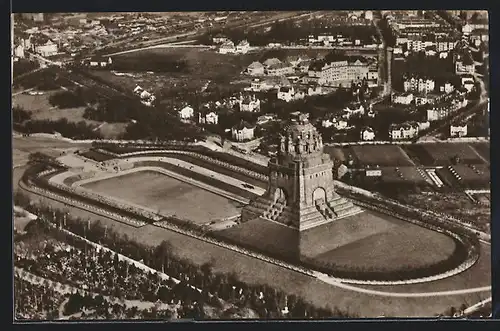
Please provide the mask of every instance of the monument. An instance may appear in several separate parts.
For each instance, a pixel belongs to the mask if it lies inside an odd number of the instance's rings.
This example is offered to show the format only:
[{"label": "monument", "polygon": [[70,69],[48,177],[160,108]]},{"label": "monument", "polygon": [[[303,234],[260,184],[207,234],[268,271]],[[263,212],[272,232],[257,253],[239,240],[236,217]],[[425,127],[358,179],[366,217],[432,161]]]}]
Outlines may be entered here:
[{"label": "monument", "polygon": [[292,114],[292,121],[285,129],[280,138],[280,147],[276,156],[269,161],[269,174],[267,191],[262,195],[251,201],[242,211],[242,222],[248,221],[258,217],[290,227],[300,232],[333,222],[339,219],[357,214],[364,211],[348,200],[335,193],[332,168],[333,163],[329,155],[323,152],[323,142],[321,136],[309,121],[307,115],[297,112]]}]

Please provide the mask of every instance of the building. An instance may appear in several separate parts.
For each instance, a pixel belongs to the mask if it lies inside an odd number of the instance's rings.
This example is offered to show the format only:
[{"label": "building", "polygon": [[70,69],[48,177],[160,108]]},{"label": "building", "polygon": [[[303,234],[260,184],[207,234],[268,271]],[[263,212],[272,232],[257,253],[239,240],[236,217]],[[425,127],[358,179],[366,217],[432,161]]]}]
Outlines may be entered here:
[{"label": "building", "polygon": [[449,82],[446,82],[439,86],[439,90],[441,93],[445,93],[447,94],[452,92],[456,89],[455,88],[453,84]]},{"label": "building", "polygon": [[14,48],[14,57],[18,59],[20,59],[25,58],[24,47],[22,44],[17,44]]},{"label": "building", "polygon": [[301,73],[307,73],[312,62],[311,60],[306,60],[302,61],[296,65],[296,70]]},{"label": "building", "polygon": [[240,95],[240,98],[238,102],[240,111],[245,112],[260,112],[260,108],[261,102],[255,95],[250,96],[246,95],[247,96]]},{"label": "building", "polygon": [[248,88],[245,88],[246,91],[261,92],[269,91],[274,89],[278,89],[280,85],[275,81],[271,79],[259,80],[261,79],[254,79]]},{"label": "building", "polygon": [[268,66],[265,71],[269,76],[281,76],[290,75],[294,73],[294,69],[291,65],[286,63],[281,62],[279,63],[273,64]]},{"label": "building", "polygon": [[289,102],[293,100],[294,99],[295,91],[294,87],[292,86],[281,86],[278,90],[277,94],[277,98],[280,100],[285,100],[283,101]]},{"label": "building", "polygon": [[51,40],[49,38],[46,42],[42,43],[33,43],[34,48],[34,52],[42,56],[43,57],[47,57],[56,55],[58,52],[58,45]]},{"label": "building", "polygon": [[440,107],[434,107],[430,109],[427,109],[427,121],[431,122],[445,119],[446,118],[453,112],[452,108],[448,106],[442,106]]},{"label": "building", "polygon": [[267,122],[275,120],[277,117],[277,115],[275,114],[264,114],[266,115],[262,115],[257,118],[257,124],[260,125],[267,123]]},{"label": "building", "polygon": [[365,127],[361,130],[360,135],[361,140],[366,141],[373,141],[375,138],[375,133],[372,127]]},{"label": "building", "polygon": [[450,137],[463,137],[467,136],[467,124],[465,123],[461,124],[456,124],[458,125],[451,124],[450,127]]},{"label": "building", "polygon": [[323,143],[320,135],[304,114],[295,115],[290,124],[280,135],[280,141],[278,153],[269,162],[269,176],[268,187],[265,194],[254,199],[242,211],[242,223],[260,217],[264,219],[282,224],[296,230],[299,242],[289,244],[298,249],[296,253],[298,258],[302,249],[308,250],[308,240],[299,236],[305,231],[330,223],[342,218],[360,213],[364,211],[348,200],[339,196],[335,191],[332,171],[333,163],[329,155],[323,153]]},{"label": "building", "polygon": [[353,82],[357,82],[368,78],[369,68],[369,63],[365,58],[356,56],[348,56],[336,55],[327,60],[317,60],[310,65],[308,72],[308,76],[312,81],[316,81],[319,85],[348,86]]},{"label": "building", "polygon": [[219,53],[224,54],[232,54],[236,53],[236,48],[233,42],[229,40],[228,40],[221,45],[219,49]]},{"label": "building", "polygon": [[354,116],[360,116],[365,114],[365,110],[363,105],[360,103],[350,103],[350,104],[346,106],[343,110],[342,118],[348,119]]},{"label": "building", "polygon": [[219,34],[212,38],[212,40],[214,44],[223,44],[230,40],[226,37],[220,34]]},{"label": "building", "polygon": [[396,104],[400,104],[409,105],[414,101],[414,95],[411,93],[407,92],[399,94],[400,93],[394,93],[392,96],[392,102]]},{"label": "building", "polygon": [[179,109],[178,114],[180,118],[185,120],[190,119],[194,116],[194,110],[193,108],[189,106],[184,106],[180,111]]},{"label": "building", "polygon": [[268,58],[270,59],[266,59],[263,63],[263,64],[266,68],[272,65],[278,64],[282,62],[277,58]]},{"label": "building", "polygon": [[248,123],[249,122],[241,121],[240,123],[232,127],[231,130],[232,139],[236,141],[243,141],[250,140],[254,139],[254,136],[255,126]]},{"label": "building", "polygon": [[259,76],[264,75],[264,65],[257,61],[253,61],[247,68],[247,73],[250,75],[255,76]]},{"label": "building", "polygon": [[450,38],[441,38],[443,39],[438,39],[436,42],[436,49],[439,53],[440,52],[450,51],[454,49],[457,43],[457,41]]},{"label": "building", "polygon": [[469,74],[474,74],[475,72],[475,67],[472,55],[469,50],[465,50],[465,51],[458,52],[454,54],[455,73],[458,75]]},{"label": "building", "polygon": [[344,130],[348,128],[348,122],[344,119],[340,117],[334,116],[333,117],[325,119],[322,120],[322,127],[327,128],[329,128],[333,126],[336,130]]},{"label": "building", "polygon": [[242,40],[236,47],[236,52],[243,54],[246,54],[250,49],[250,45],[248,41],[246,40]]},{"label": "building", "polygon": [[105,58],[96,56],[96,57],[91,58],[91,59],[89,62],[90,67],[99,67],[103,68],[111,66],[113,62],[111,58],[112,57]]},{"label": "building", "polygon": [[404,91],[407,92],[414,92],[427,94],[433,92],[435,88],[435,81],[427,77],[422,77],[411,75],[405,75],[403,83]]},{"label": "building", "polygon": [[208,124],[217,125],[218,123],[218,115],[216,112],[209,110],[205,108],[204,110],[199,113],[199,117],[198,119],[200,124]]},{"label": "building", "polygon": [[419,129],[417,124],[413,122],[404,122],[406,123],[398,124],[392,124],[389,129],[389,137],[393,140],[407,140],[412,139],[418,137]]}]

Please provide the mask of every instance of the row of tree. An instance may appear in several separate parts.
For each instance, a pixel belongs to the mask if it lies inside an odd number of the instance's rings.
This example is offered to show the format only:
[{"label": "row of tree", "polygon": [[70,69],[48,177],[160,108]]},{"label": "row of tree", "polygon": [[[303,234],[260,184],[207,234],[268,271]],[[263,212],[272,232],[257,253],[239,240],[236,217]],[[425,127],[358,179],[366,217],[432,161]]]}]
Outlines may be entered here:
[{"label": "row of tree", "polygon": [[[135,260],[142,260],[148,265],[158,270],[164,269],[166,273],[180,279],[189,279],[191,284],[204,290],[223,300],[234,300],[236,305],[242,307],[246,306],[257,311],[262,318],[284,317],[281,311],[284,297],[286,296],[289,310],[287,317],[298,318],[346,317],[350,315],[336,309],[332,311],[314,307],[300,298],[293,295],[288,296],[284,293],[267,285],[253,285],[245,283],[239,280],[236,274],[223,274],[212,272],[212,263],[207,263],[201,266],[194,265],[189,261],[178,258],[172,247],[167,241],[156,247],[151,247],[129,240],[126,236],[122,237],[111,229],[106,229],[97,222],[88,228],[86,221],[66,215],[61,211],[55,211],[45,206],[22,206],[56,224],[61,224],[66,217],[65,227],[71,231],[86,236],[90,241],[98,242]],[[234,288],[242,289],[240,294],[234,293]],[[261,292],[265,300],[258,300]]]}]

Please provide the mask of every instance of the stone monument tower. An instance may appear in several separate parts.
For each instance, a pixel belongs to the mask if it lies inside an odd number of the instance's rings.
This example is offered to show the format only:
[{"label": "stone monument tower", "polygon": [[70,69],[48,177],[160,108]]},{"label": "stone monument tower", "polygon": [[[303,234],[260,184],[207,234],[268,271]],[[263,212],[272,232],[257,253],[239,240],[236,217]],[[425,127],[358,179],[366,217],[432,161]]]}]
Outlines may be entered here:
[{"label": "stone monument tower", "polygon": [[242,218],[243,222],[259,217],[285,225],[302,231],[335,221],[335,220],[362,212],[362,210],[346,199],[341,197],[335,192],[334,187],[332,167],[333,163],[328,154],[323,153],[323,144],[321,136],[309,121],[307,115],[295,112],[292,120],[281,136],[279,153],[269,161],[269,176],[268,187],[265,194],[253,200],[242,210]]}]

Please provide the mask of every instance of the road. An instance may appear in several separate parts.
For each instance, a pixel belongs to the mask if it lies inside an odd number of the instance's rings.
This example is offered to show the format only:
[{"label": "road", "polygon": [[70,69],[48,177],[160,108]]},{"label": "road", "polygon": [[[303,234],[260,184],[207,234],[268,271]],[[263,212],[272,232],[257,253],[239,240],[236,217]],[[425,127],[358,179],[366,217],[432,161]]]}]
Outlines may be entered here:
[{"label": "road", "polygon": [[484,81],[482,80],[478,73],[474,74],[476,81],[478,81],[480,86],[480,95],[479,99],[476,104],[468,109],[462,109],[458,110],[438,127],[430,131],[425,135],[418,140],[426,139],[434,136],[438,133],[443,130],[452,123],[460,121],[477,112],[481,111],[484,105],[488,104],[488,97]]}]

